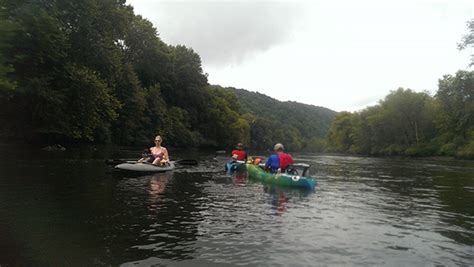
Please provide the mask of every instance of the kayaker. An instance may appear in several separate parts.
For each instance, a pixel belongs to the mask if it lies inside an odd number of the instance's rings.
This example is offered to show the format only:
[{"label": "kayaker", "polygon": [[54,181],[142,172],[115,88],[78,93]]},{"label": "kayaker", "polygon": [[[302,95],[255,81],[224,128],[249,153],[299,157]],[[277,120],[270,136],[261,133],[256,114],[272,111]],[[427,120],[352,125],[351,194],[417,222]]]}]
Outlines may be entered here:
[{"label": "kayaker", "polygon": [[168,152],[166,148],[161,146],[162,140],[161,136],[157,135],[155,138],[154,143],[155,141],[155,146],[150,148],[150,154],[145,157],[141,158],[138,162],[150,162],[154,165],[162,166],[168,164],[169,162],[169,157]]},{"label": "kayaker", "polygon": [[238,143],[236,147],[237,148],[233,150],[231,154],[233,160],[242,161],[247,161],[247,154],[245,150],[244,151],[244,147],[243,143]]},{"label": "kayaker", "polygon": [[275,143],[274,149],[275,153],[270,156],[267,161],[265,165],[265,169],[270,171],[276,173],[284,172],[287,168],[289,165],[293,164],[293,159],[291,155],[284,152],[284,147],[281,143],[277,143],[276,145]]}]

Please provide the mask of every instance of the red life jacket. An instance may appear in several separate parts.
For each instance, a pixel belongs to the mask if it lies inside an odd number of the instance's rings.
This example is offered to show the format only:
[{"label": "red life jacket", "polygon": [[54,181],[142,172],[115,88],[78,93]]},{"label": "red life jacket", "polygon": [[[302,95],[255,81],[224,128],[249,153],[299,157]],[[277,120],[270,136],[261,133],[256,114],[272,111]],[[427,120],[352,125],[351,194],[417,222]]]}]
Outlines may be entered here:
[{"label": "red life jacket", "polygon": [[289,165],[293,164],[293,159],[291,155],[281,152],[283,153],[278,153],[278,155],[280,163],[280,167],[282,171],[286,170],[286,169]]},{"label": "red life jacket", "polygon": [[247,155],[245,151],[243,150],[233,150],[232,153],[233,156],[234,154],[238,155],[237,160],[241,161],[245,161],[247,157]]}]

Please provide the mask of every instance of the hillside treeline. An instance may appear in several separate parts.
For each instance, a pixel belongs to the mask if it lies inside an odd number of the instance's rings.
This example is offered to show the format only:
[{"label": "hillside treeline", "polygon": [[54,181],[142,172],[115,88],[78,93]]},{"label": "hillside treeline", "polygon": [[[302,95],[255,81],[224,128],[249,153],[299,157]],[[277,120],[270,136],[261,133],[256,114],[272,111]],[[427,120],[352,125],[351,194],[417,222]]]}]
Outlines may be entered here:
[{"label": "hillside treeline", "polygon": [[[424,92],[418,93],[408,89],[399,88],[388,95],[376,105],[355,113],[343,112],[338,114],[332,124],[327,137],[327,151],[377,155],[398,155],[421,156],[444,155],[465,158],[474,158],[474,71],[459,71],[454,75],[445,75],[439,82],[438,89],[434,96]],[[474,48],[474,20],[467,22],[468,32],[459,45],[459,49]],[[471,55],[471,62],[470,66],[474,66],[474,55]]]},{"label": "hillside treeline", "polygon": [[[312,117],[317,124],[295,126],[300,120],[310,124],[305,113],[295,114],[290,121],[262,115],[254,116],[242,110],[235,92],[210,86],[202,69],[200,56],[190,48],[181,45],[173,46],[163,42],[151,22],[134,13],[133,8],[127,5],[124,0],[83,0],[79,1],[61,0],[2,0],[0,4],[0,129],[0,137],[41,143],[76,142],[113,143],[127,145],[149,143],[157,132],[164,137],[166,145],[186,147],[197,146],[228,147],[239,141],[266,149],[276,142],[287,142],[294,149],[301,149],[309,144],[306,140],[318,142],[313,136],[322,137],[330,123],[327,113],[322,120]],[[305,127],[316,127],[315,131],[306,131]]]},{"label": "hillside treeline", "polygon": [[332,121],[337,113],[329,109],[290,101],[282,102],[260,93],[256,92],[250,92],[245,90],[232,88],[224,88],[232,93],[236,94],[240,102],[240,112],[246,120],[250,123],[251,137],[250,143],[252,147],[261,150],[271,148],[276,141],[284,143],[287,148],[291,150],[320,152],[325,150],[325,137],[328,131]]},{"label": "hillside treeline", "polygon": [[400,89],[393,91],[377,104],[355,113],[343,112],[339,113],[334,120],[328,133],[327,141],[329,151],[376,155],[399,155],[420,156],[443,155],[474,158],[474,72],[460,71],[453,75],[446,75],[439,82],[439,89],[433,97],[424,92],[415,92],[409,89]]}]

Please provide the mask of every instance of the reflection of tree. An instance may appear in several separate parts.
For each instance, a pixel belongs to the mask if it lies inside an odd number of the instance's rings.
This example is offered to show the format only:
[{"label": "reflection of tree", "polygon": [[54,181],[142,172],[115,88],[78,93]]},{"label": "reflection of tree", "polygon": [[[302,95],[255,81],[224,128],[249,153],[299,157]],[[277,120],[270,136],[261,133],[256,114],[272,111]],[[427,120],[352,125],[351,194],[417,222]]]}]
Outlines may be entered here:
[{"label": "reflection of tree", "polygon": [[449,216],[442,216],[441,220],[448,224],[465,230],[452,231],[449,229],[444,229],[440,230],[440,233],[445,236],[456,241],[470,246],[474,246],[474,226],[472,218],[474,217],[474,206],[471,204],[474,203],[474,193],[468,188],[474,188],[474,180],[472,175],[466,175],[465,173],[449,171],[445,171],[438,174],[443,179],[436,179],[435,184],[444,214],[449,214]]}]

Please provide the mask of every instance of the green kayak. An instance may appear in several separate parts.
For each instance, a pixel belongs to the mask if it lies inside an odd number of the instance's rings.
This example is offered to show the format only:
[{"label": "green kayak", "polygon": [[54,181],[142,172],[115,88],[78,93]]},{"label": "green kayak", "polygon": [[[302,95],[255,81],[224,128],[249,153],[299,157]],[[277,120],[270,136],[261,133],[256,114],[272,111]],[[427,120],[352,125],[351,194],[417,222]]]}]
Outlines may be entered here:
[{"label": "green kayak", "polygon": [[316,180],[311,177],[307,177],[285,173],[278,174],[266,172],[260,167],[253,164],[246,164],[247,173],[249,178],[261,181],[267,183],[267,184],[284,186],[297,187],[309,189],[313,190],[316,185]]}]

